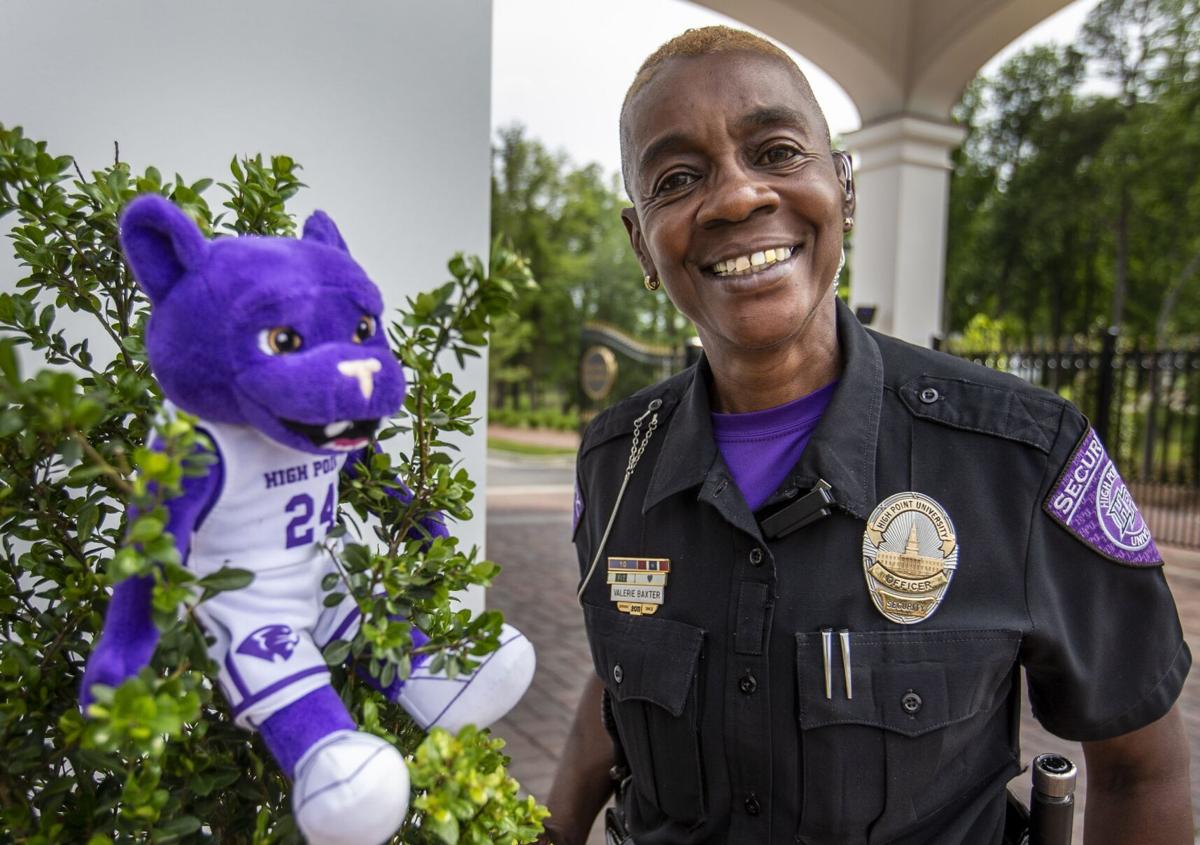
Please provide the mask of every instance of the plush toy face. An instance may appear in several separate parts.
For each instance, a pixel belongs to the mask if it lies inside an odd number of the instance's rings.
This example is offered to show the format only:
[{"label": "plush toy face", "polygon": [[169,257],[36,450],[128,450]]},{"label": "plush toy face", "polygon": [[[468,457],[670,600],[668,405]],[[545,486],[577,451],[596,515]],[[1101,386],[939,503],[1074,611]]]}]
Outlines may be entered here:
[{"label": "plush toy face", "polygon": [[396,413],[404,398],[404,373],[391,353],[383,331],[381,294],[348,252],[332,220],[318,211],[307,220],[302,239],[254,237],[250,236],[207,241],[192,220],[162,197],[146,196],[132,201],[121,218],[121,240],[131,268],[154,305],[146,333],[149,362],[168,399],[185,410],[212,421],[248,424],[278,442],[304,451],[327,454],[351,451],[363,447],[381,418]]}]

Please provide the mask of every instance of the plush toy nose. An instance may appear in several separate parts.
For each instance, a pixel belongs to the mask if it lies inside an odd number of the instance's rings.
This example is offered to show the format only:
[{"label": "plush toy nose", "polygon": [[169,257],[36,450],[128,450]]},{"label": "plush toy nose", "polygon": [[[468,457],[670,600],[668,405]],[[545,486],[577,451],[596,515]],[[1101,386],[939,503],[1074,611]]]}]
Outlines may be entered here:
[{"label": "plush toy nose", "polygon": [[356,359],[339,362],[337,366],[339,373],[356,379],[360,390],[365,399],[370,399],[374,390],[374,374],[380,372],[381,364],[379,360],[372,358],[367,359]]}]

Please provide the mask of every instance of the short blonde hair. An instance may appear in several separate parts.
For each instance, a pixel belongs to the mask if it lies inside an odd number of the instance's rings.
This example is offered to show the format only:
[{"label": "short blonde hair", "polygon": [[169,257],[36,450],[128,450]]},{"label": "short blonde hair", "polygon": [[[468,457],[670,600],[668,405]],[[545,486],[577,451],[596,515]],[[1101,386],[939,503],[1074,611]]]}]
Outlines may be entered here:
[{"label": "short blonde hair", "polygon": [[622,174],[627,192],[631,197],[628,152],[629,144],[627,114],[632,99],[654,79],[662,65],[671,59],[699,57],[726,52],[743,52],[756,53],[781,62],[791,71],[797,80],[802,94],[822,121],[827,142],[831,139],[827,124],[806,77],[790,56],[775,44],[751,32],[720,25],[689,29],[664,43],[644,60],[627,91],[620,112],[620,139]]}]

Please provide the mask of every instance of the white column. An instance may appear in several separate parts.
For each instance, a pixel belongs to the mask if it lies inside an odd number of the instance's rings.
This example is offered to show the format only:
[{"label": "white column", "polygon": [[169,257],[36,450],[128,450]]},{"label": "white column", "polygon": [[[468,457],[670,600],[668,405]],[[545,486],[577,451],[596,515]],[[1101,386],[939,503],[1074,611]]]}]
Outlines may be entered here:
[{"label": "white column", "polygon": [[857,207],[853,247],[847,259],[852,269],[851,307],[875,306],[871,327],[924,347],[942,330],[946,230],[951,151],[963,141],[965,129],[911,115],[901,115],[868,125],[846,137],[847,146],[858,156],[856,169]]},{"label": "white column", "polygon": [[[168,176],[229,178],[228,162],[236,154],[289,154],[304,166],[299,177],[309,186],[288,205],[301,221],[316,207],[334,218],[352,253],[382,291],[389,323],[407,297],[444,283],[448,258],[459,249],[487,257],[490,240],[489,202],[492,0],[446,0],[436,3],[398,3],[391,0],[363,0],[344,6],[319,0],[210,0],[204,3],[164,3],[151,0],[0,2],[0,94],[0,122],[25,127],[27,137],[46,141],[52,155],[75,154],[84,173],[105,166],[113,156],[113,140],[136,173],[153,163]],[[475,518],[451,526],[463,549],[475,545],[485,554],[486,434],[481,427],[473,437],[455,439],[470,475],[477,481]],[[463,391],[476,391],[474,415],[487,414],[487,351],[460,370],[448,354],[442,361]],[[0,291],[9,292],[23,275],[5,235],[17,215],[0,219]],[[104,351],[105,337],[85,319],[60,307],[56,326]],[[463,605],[481,611],[484,590],[472,588]],[[217,212],[225,194],[214,184],[204,196]],[[26,373],[46,366],[40,357],[30,352],[23,362]]]}]

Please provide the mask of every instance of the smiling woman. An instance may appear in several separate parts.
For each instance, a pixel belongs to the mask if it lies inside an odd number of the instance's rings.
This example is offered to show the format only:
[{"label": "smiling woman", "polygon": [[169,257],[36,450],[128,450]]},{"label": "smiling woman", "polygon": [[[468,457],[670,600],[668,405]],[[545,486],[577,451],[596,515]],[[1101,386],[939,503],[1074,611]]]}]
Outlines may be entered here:
[{"label": "smiling woman", "polygon": [[622,131],[627,187],[636,204],[622,215],[645,274],[659,278],[675,305],[694,322],[715,372],[722,373],[714,398],[719,411],[754,411],[793,400],[835,379],[838,370],[833,291],[841,261],[843,232],[853,215],[854,201],[848,158],[832,154],[824,118],[794,65],[769,53],[744,51],[674,56],[655,66],[655,74],[635,89],[625,104]]},{"label": "smiling woman", "polygon": [[[1186,747],[1175,702],[1191,662],[1157,551],[1147,533],[1136,549],[1107,540],[1101,479],[1116,475],[1109,459],[1095,455],[1088,422],[1071,404],[1021,381],[866,330],[836,296],[844,233],[852,227],[856,198],[848,157],[831,149],[826,123],[801,72],[776,48],[747,33],[716,27],[683,33],[647,59],[629,91],[620,121],[624,175],[633,206],[622,215],[642,270],[696,326],[705,351],[697,365],[612,407],[591,423],[578,450],[575,540],[581,569],[580,597],[596,672],[584,692],[549,802],[551,843],[579,843],[616,785],[610,828],[638,843],[991,843],[1015,841],[1021,820],[1007,811],[1005,783],[1020,769],[1016,733],[1023,665],[1034,710],[1048,730],[1085,743],[1090,782],[1104,797],[1089,801],[1089,835],[1106,842],[1185,842],[1190,835]],[[1056,507],[1064,479],[1079,479],[1071,508]]]}]

